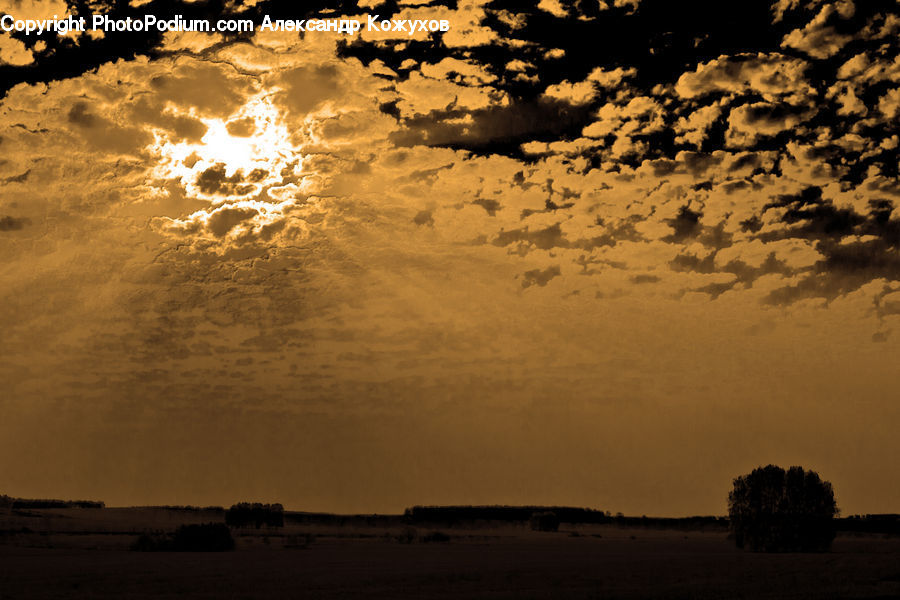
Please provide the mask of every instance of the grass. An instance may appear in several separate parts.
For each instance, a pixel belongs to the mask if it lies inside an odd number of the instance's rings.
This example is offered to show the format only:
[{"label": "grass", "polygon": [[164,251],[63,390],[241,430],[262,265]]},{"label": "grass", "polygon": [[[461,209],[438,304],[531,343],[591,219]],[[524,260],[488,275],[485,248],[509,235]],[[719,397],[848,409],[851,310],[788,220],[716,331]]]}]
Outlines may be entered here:
[{"label": "grass", "polygon": [[[559,532],[532,531],[528,524],[420,529],[392,526],[290,524],[282,529],[234,529],[235,552],[131,552],[127,548],[144,532],[170,536],[190,513],[154,514],[137,508],[128,520],[124,508],[110,514],[109,522],[86,509],[63,514],[49,512],[29,517],[0,515],[0,551],[0,596],[1,600],[60,598],[274,598],[293,597],[338,598],[360,596],[370,598],[691,598],[827,599],[900,597],[900,538],[869,535],[839,536],[831,553],[769,555],[737,551],[722,531],[663,530],[606,525],[576,526],[564,523]],[[104,530],[92,533],[90,525]],[[201,523],[210,515],[199,515]]]}]

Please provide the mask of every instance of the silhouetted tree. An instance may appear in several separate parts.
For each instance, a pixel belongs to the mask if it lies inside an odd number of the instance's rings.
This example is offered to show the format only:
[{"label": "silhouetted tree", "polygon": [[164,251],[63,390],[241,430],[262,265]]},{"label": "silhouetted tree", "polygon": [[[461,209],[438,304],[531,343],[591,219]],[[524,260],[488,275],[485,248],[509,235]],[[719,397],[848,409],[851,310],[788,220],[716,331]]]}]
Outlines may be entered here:
[{"label": "silhouetted tree", "polygon": [[416,506],[405,509],[404,520],[409,523],[424,524],[444,524],[448,526],[479,521],[522,522],[529,522],[532,515],[542,512],[554,512],[561,522],[570,523],[606,523],[610,521],[609,515],[601,511],[592,509],[560,506]]},{"label": "silhouetted tree", "polygon": [[838,513],[831,484],[821,479],[817,473],[795,466],[786,470],[774,465],[754,469],[750,474],[733,479],[733,488],[728,497],[730,525],[737,546],[755,551],[779,552],[790,551],[827,551],[835,537],[834,517]]},{"label": "silhouetted tree", "polygon": [[230,507],[225,514],[225,518],[226,524],[232,527],[244,527],[252,525],[258,529],[263,525],[270,527],[283,527],[284,523],[284,510],[282,504],[238,503]]},{"label": "silhouetted tree", "polygon": [[33,499],[11,498],[13,509],[44,509],[67,508],[105,508],[105,503],[101,501],[75,500],[43,499]]}]

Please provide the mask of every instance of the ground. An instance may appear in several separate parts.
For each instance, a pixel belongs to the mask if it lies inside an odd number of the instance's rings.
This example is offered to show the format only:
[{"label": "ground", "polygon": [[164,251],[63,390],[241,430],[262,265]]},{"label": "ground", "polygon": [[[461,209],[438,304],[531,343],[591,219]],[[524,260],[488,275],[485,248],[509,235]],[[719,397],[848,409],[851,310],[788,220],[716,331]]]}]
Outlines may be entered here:
[{"label": "ground", "polygon": [[[168,530],[180,523],[210,521],[216,514],[150,509],[63,509],[35,511],[0,519],[5,532],[0,538],[0,600],[62,598],[247,598],[622,598],[698,599],[715,598],[819,599],[836,598],[900,598],[900,538],[879,536],[839,536],[829,554],[757,554],[737,550],[722,530],[688,531],[563,524],[559,532],[533,532],[526,526],[497,525],[434,527],[349,521],[343,525],[291,524],[276,530],[236,530],[237,550],[223,553],[134,552],[128,549],[141,530]],[[447,534],[450,541],[424,542],[434,530]]]}]

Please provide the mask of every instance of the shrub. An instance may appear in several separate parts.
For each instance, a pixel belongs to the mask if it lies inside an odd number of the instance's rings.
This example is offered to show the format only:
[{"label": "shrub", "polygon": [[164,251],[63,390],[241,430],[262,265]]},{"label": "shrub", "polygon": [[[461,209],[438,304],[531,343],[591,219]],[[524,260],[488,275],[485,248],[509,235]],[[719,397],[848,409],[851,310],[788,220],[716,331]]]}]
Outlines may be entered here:
[{"label": "shrub", "polygon": [[315,535],[310,533],[300,534],[289,535],[285,538],[283,546],[287,548],[295,549],[300,548],[308,548],[315,540]]},{"label": "shrub", "polygon": [[539,513],[535,513],[531,516],[530,523],[531,529],[537,531],[558,531],[560,523],[560,521],[556,514],[552,512],[541,512]]},{"label": "shrub", "polygon": [[424,543],[446,543],[450,541],[450,536],[444,532],[438,531],[434,531],[427,534],[420,539]]},{"label": "shrub", "polygon": [[405,527],[397,536],[397,540],[401,543],[405,543],[410,544],[416,541],[418,537],[418,532],[416,528],[412,527]]},{"label": "shrub", "polygon": [[785,470],[773,464],[762,468],[758,468],[749,474],[734,479],[733,488],[728,497],[730,525],[736,546],[754,551],[778,552],[791,551],[827,551],[835,537],[834,517],[838,513],[832,487],[829,482],[821,480],[818,474],[798,466]]},{"label": "shrub", "polygon": [[133,551],[147,552],[156,551],[162,551],[167,549],[168,541],[166,537],[162,535],[157,535],[146,533],[139,535],[138,539],[129,547]]}]

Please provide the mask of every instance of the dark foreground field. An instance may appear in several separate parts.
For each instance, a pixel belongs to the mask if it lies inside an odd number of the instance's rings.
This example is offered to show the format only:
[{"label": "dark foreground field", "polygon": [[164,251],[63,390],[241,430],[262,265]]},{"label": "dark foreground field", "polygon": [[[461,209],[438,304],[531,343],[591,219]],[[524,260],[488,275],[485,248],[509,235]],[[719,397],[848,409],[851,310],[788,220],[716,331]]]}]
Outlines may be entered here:
[{"label": "dark foreground field", "polygon": [[219,553],[134,552],[127,549],[137,536],[125,524],[164,529],[177,522],[201,522],[206,515],[150,510],[139,515],[130,509],[31,511],[24,533],[19,527],[24,518],[15,519],[0,538],[0,600],[56,598],[336,598],[359,597],[392,598],[795,598],[900,598],[900,539],[880,536],[839,536],[830,554],[747,554],[732,547],[723,531],[683,531],[617,527],[612,525],[566,526],[556,533],[534,532],[524,526],[442,527],[450,541],[426,541],[435,528],[361,524],[329,525],[290,525],[277,531],[251,530],[236,533],[236,551]]}]

